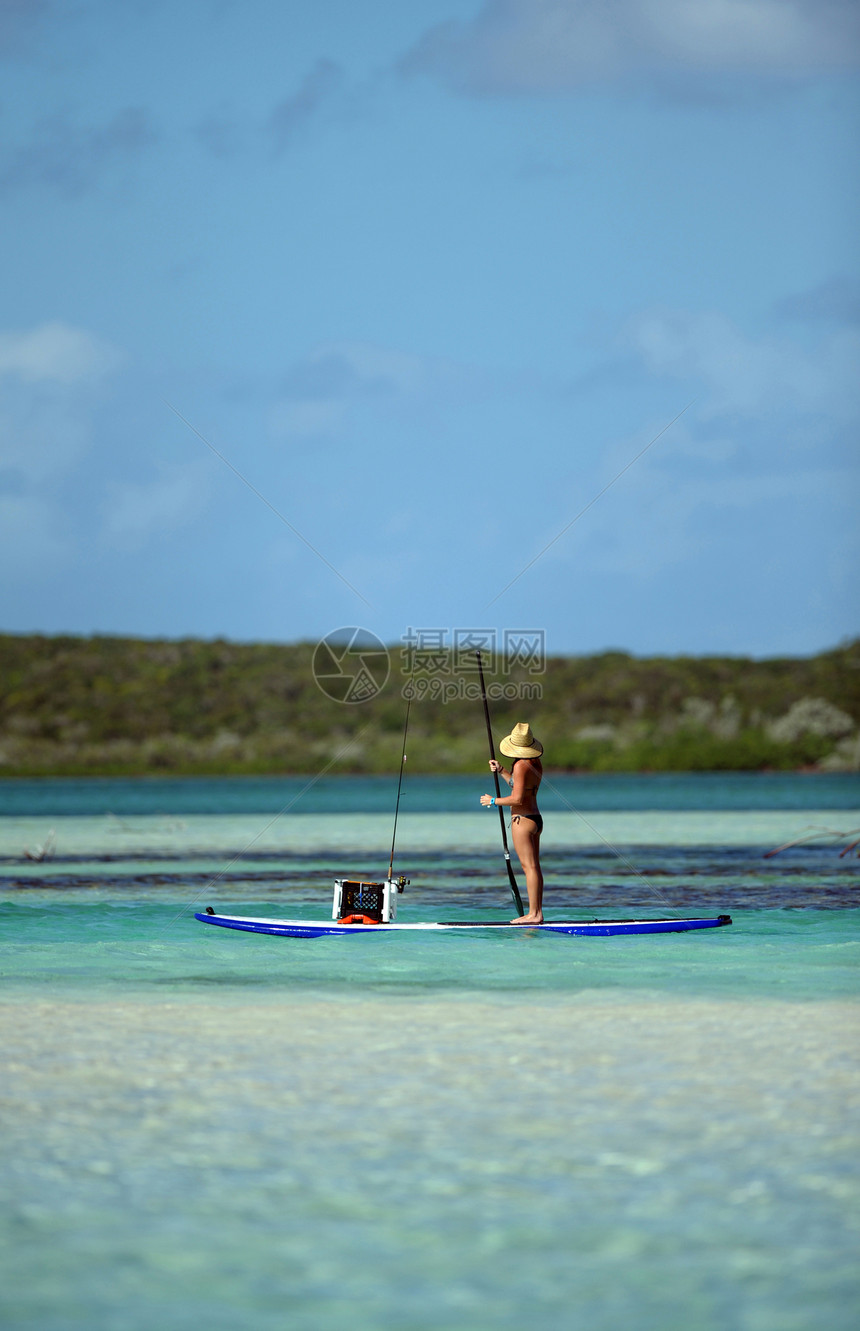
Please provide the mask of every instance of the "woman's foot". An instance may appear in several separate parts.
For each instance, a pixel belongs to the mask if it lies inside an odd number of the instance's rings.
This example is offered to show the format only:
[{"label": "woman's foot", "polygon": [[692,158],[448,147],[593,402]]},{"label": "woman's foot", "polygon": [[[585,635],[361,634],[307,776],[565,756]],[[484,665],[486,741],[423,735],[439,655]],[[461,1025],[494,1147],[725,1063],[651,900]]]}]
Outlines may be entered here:
[{"label": "woman's foot", "polygon": [[543,924],[543,915],[541,911],[537,913],[527,913],[510,921],[511,924],[528,925]]}]

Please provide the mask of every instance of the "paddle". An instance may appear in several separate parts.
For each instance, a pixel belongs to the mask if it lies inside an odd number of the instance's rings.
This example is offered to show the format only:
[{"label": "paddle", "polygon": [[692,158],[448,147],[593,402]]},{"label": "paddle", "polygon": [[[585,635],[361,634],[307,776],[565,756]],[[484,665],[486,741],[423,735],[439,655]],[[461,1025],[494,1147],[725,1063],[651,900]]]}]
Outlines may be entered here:
[{"label": "paddle", "polygon": [[[506,868],[513,897],[519,916],[525,913],[512,866],[505,825],[503,808],[497,805],[498,809]],[[490,755],[491,759],[495,760],[495,751],[480,651],[476,651]],[[494,770],[493,775],[495,786],[495,793],[497,798],[501,795],[498,772]]]}]

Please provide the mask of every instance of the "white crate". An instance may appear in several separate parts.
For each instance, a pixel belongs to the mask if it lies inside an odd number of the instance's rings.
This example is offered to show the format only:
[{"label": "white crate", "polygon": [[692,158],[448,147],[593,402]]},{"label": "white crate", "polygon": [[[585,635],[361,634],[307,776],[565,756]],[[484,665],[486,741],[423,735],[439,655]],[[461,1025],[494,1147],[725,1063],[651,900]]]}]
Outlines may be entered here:
[{"label": "white crate", "polygon": [[[387,923],[396,921],[398,893],[402,892],[408,880],[402,878],[373,882],[347,878],[335,880],[332,915],[333,920],[341,919],[344,914],[376,914],[381,894],[381,923]],[[363,891],[373,904],[372,909],[362,910],[361,897]]]}]

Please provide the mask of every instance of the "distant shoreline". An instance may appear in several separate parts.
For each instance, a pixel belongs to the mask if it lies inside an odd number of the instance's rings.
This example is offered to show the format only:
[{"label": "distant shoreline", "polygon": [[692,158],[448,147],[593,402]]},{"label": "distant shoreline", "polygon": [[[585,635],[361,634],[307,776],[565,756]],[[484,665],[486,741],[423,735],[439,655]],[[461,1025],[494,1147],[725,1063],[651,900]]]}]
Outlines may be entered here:
[{"label": "distant shoreline", "polygon": [[[212,777],[341,774],[385,775],[400,768],[407,676],[397,649],[390,649],[386,676],[366,679],[361,701],[337,701],[314,676],[315,644],[244,644],[216,641],[0,634],[0,778],[185,776]],[[860,644],[859,640],[813,657],[755,660],[736,657],[635,658],[624,652],[522,661],[497,655],[486,666],[494,732],[500,737],[518,720],[529,719],[545,747],[549,771],[585,774],[760,771],[816,773],[860,771]],[[407,747],[410,772],[440,775],[473,773],[487,751],[483,715],[470,660],[442,650],[419,662]]]},{"label": "distant shoreline", "polygon": [[[45,771],[0,769],[0,783],[18,781],[70,781],[91,780],[108,782],[114,780],[147,781],[173,781],[204,780],[209,781],[302,779],[312,775],[309,771],[253,770],[242,771],[182,770],[132,770],[98,771],[91,770]],[[820,779],[836,776],[857,776],[858,768],[842,769],[806,765],[795,767],[718,768],[678,769],[629,769],[543,768],[547,777],[579,777],[593,779],[632,776],[643,778],[716,776],[721,775],[758,777],[779,776],[798,776]],[[411,775],[415,777],[470,777],[481,779],[480,765],[465,770],[423,770],[412,768]],[[391,772],[333,771],[327,775],[343,780],[363,780],[369,777],[381,778],[391,776]]]}]

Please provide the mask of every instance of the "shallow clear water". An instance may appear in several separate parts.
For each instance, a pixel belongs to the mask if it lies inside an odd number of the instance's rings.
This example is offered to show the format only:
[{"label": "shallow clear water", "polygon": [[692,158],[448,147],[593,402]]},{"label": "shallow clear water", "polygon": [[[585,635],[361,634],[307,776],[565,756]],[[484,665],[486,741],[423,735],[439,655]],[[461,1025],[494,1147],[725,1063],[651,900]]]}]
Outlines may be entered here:
[{"label": "shallow clear water", "polygon": [[[204,927],[185,914],[179,901],[79,900],[36,904],[29,892],[24,900],[0,903],[2,980],[6,998],[52,997],[113,999],[133,992],[139,1001],[181,991],[185,998],[223,989],[232,998],[306,995],[396,995],[398,1000],[429,995],[575,995],[585,990],[626,994],[644,991],[677,996],[786,997],[792,1000],[857,996],[860,986],[860,910],[734,910],[732,928],[692,934],[578,940],[541,934],[372,935],[346,939],[290,940]],[[243,895],[238,903],[244,915],[326,919],[326,909]],[[499,910],[446,905],[445,919],[499,919]],[[421,918],[432,918],[431,911],[411,912]]]},{"label": "shallow clear water", "polygon": [[[2,1097],[0,1306],[5,1326],[54,1331],[197,1328],[513,1328],[789,1330],[854,1327],[858,1310],[858,956],[860,952],[860,863],[836,834],[764,858],[811,823],[845,833],[859,824],[856,780],[596,779],[568,797],[589,821],[544,799],[550,915],[730,911],[735,925],[709,933],[591,940],[534,936],[383,936],[305,941],[237,934],[196,924],[194,902],[254,914],[326,918],[334,875],[385,869],[392,821],[377,804],[381,783],[347,782],[334,793],[352,809],[295,812],[271,825],[270,782],[10,783],[0,787],[0,1019],[7,1070]],[[412,877],[399,918],[504,918],[511,908],[495,842],[497,823],[442,805],[439,784],[413,779],[398,839],[398,868]],[[22,848],[42,843],[54,827],[55,858],[28,862]]]}]

